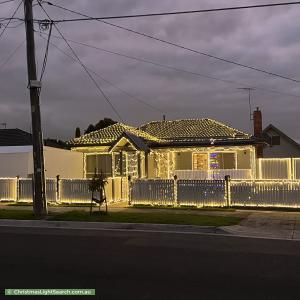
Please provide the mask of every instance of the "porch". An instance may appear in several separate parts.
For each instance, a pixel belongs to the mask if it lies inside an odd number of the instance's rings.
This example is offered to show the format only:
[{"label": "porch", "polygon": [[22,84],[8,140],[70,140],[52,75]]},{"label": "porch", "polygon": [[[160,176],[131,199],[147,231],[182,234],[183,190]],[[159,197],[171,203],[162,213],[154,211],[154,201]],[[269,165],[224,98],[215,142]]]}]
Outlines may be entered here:
[{"label": "porch", "polygon": [[256,178],[256,169],[255,148],[250,146],[246,147],[215,147],[205,148],[171,149],[167,151],[159,150],[151,152],[148,156],[148,179],[171,179],[175,176],[181,180],[206,180],[223,179],[227,174],[233,179],[252,179]]}]

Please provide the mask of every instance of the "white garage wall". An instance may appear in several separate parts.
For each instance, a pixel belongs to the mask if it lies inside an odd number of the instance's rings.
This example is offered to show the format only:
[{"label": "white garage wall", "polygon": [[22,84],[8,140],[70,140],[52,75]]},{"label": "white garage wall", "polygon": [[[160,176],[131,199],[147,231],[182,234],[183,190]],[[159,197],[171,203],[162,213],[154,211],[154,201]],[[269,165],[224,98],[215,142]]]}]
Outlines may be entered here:
[{"label": "white garage wall", "polygon": [[29,173],[33,172],[29,170],[29,157],[31,154],[31,152],[27,153],[26,152],[24,153],[0,153],[0,177],[15,177],[19,175],[21,177],[27,177]]},{"label": "white garage wall", "polygon": [[75,152],[68,150],[49,147],[45,146],[44,148],[45,168],[46,174],[46,178],[55,178],[58,174],[62,178],[84,178],[83,161],[83,153]]},{"label": "white garage wall", "polygon": [[[69,150],[54,148],[45,146],[44,148],[45,168],[46,178],[55,178],[58,174],[62,178],[84,178],[83,161],[83,153],[75,152]],[[15,177],[19,175],[20,177],[27,178],[33,174],[33,163],[32,146],[21,146],[17,147],[0,147],[0,177]]]},{"label": "white garage wall", "polygon": [[30,164],[30,158],[32,155],[32,146],[4,146],[0,148],[0,177],[14,177],[18,176],[28,178],[28,174],[32,173],[32,164]]}]

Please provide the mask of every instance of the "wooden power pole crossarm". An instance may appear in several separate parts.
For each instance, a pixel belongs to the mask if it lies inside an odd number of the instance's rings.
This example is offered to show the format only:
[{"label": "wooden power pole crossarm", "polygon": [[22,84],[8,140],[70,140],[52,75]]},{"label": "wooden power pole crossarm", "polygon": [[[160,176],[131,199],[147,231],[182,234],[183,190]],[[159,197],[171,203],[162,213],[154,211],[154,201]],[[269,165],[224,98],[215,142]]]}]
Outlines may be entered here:
[{"label": "wooden power pole crossarm", "polygon": [[43,138],[41,126],[41,120],[39,100],[39,89],[41,88],[41,84],[37,79],[35,56],[35,49],[34,34],[33,19],[32,0],[24,0],[24,8],[26,32],[27,63],[28,71],[28,87],[30,91],[31,114],[32,122],[32,132],[33,154],[34,169],[33,186],[33,206],[35,215],[40,217],[47,215],[47,205],[45,193],[44,159],[43,152]]}]

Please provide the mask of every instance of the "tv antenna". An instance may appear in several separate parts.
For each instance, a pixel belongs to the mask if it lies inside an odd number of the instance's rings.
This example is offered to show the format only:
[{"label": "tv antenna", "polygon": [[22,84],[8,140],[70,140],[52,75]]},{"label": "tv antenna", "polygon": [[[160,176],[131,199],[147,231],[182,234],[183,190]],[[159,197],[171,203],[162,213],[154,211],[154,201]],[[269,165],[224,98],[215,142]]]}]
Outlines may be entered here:
[{"label": "tv antenna", "polygon": [[251,102],[251,92],[255,90],[255,88],[250,88],[250,87],[248,88],[237,88],[240,90],[248,91],[248,95],[249,111],[249,117],[250,123],[253,119],[252,109]]}]

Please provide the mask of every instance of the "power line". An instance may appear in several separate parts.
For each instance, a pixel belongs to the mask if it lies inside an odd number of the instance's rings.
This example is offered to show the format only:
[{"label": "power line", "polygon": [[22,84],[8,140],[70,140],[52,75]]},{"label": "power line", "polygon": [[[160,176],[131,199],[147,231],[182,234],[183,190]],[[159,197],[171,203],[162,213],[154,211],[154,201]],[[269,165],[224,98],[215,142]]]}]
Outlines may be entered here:
[{"label": "power line", "polygon": [[[93,49],[97,50],[110,54],[122,57],[140,62],[153,65],[159,67],[168,69],[173,70],[179,72],[186,73],[192,75],[194,75],[205,78],[210,79],[221,81],[226,83],[230,83],[240,85],[246,85],[243,83],[239,83],[234,81],[223,79],[218,78],[211,76],[179,68],[168,65],[163,64],[146,59],[133,56],[118,52],[106,49],[92,45],[81,42],[75,41],[71,39],[67,39],[69,42],[83,46]],[[55,35],[52,35],[54,38],[61,39],[61,38]]]},{"label": "power line", "polygon": [[[94,19],[97,21],[129,32],[158,41],[162,43],[176,47],[193,53],[211,58],[224,62],[238,66],[244,68],[259,72],[279,78],[295,82],[300,83],[300,80],[299,80],[282,75],[272,72],[261,69],[260,68],[247,65],[230,60],[207,53],[203,52],[172,42],[163,39],[147,34],[122,26],[118,25],[105,21],[98,19]],[[91,18],[91,17],[76,11],[54,4],[50,4],[53,6],[72,13],[86,17]],[[48,4],[50,3],[48,2],[44,2]]]},{"label": "power line", "polygon": [[11,2],[14,2],[16,0],[8,0],[0,2],[0,5],[3,4]]},{"label": "power line", "polygon": [[[171,70],[178,72],[196,76],[213,80],[231,84],[240,86],[252,88],[254,86],[249,84],[220,78],[215,77],[192,71],[187,70],[180,68],[168,65],[163,64],[146,59],[142,58],[139,58],[118,52],[109,50],[103,48],[88,44],[72,40],[73,39],[67,39],[67,41],[76,44],[83,46],[103,52],[114,55],[122,57],[144,63]],[[277,90],[268,89],[261,87],[256,86],[255,89],[265,92],[287,96],[291,97],[300,98],[300,96],[292,94],[277,91]],[[57,39],[61,39],[61,37],[55,35],[51,35]],[[42,32],[41,32],[43,34],[47,34]]]},{"label": "power line", "polygon": [[13,13],[13,14],[12,16],[4,27],[4,28],[0,34],[0,40],[2,36],[12,20],[20,7],[23,1],[21,0],[19,4]]},{"label": "power line", "polygon": [[53,24],[54,23],[50,22],[49,27],[49,31],[47,41],[45,53],[42,66],[40,78],[40,80],[41,82],[46,68],[48,56],[49,45],[52,31]]},{"label": "power line", "polygon": [[23,45],[25,41],[25,38],[12,52],[0,65],[0,71],[9,61],[16,53]]},{"label": "power line", "polygon": [[[61,37],[65,42],[73,54],[74,56],[83,68],[87,74],[98,90],[102,95],[107,102],[118,117],[123,123],[125,123],[124,122],[121,116],[110,100],[108,96],[107,96],[94,78],[90,73],[86,66],[85,65],[78,56],[74,50],[64,36],[55,23],[53,23],[53,25]],[[50,20],[53,22],[49,15],[43,7],[40,1],[38,1],[39,4],[41,8]]]},{"label": "power line", "polygon": [[[0,17],[0,21],[3,26],[3,23],[2,22],[6,21],[10,21],[10,23],[20,21],[26,21],[22,18],[16,17]],[[37,22],[35,19],[34,22]]]},{"label": "power line", "polygon": [[[87,67],[87,69],[102,80],[108,84],[112,86],[116,89],[120,91],[124,94],[130,98],[147,106],[153,109],[154,110],[164,114],[165,112],[152,105],[141,99],[129,93],[123,89],[118,86],[114,84],[110,81],[106,79],[101,75],[90,68]],[[50,44],[63,54],[71,59],[75,62],[79,64],[79,62],[72,56],[63,50],[55,44],[51,42],[50,43]],[[42,38],[45,40],[46,40],[43,36],[39,36]]]},{"label": "power line", "polygon": [[19,23],[19,24],[12,26],[8,26],[7,29],[16,28],[17,28],[24,24],[23,20],[22,22]]},{"label": "power line", "polygon": [[[108,16],[104,17],[91,17],[81,18],[67,19],[55,20],[56,23],[68,22],[81,21],[106,20],[111,19],[124,19],[133,18],[148,17],[163,16],[174,15],[193,14],[213,12],[229,11],[238,10],[260,8],[277,7],[282,6],[299,5],[300,1],[292,2],[278,3],[268,4],[254,5],[240,6],[220,8],[204,9],[195,10],[175,11],[171,12],[153,13],[138,14],[128,15]],[[57,6],[51,2],[45,1],[42,3],[47,3],[48,5]]]}]

